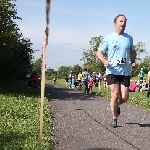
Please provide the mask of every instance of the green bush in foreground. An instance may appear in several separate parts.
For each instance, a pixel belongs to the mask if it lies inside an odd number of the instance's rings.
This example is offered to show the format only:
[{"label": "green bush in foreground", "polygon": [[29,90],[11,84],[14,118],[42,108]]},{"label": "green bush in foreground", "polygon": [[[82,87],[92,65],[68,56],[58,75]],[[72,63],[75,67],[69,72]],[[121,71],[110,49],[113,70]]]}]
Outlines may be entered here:
[{"label": "green bush in foreground", "polygon": [[[39,129],[40,121],[39,123],[40,97],[40,89],[28,89],[26,83],[27,82],[18,81],[14,81],[16,82],[6,83],[1,83],[1,87],[3,87],[0,91],[0,150],[37,150],[38,148],[39,140],[38,142],[39,134]],[[43,134],[42,149],[44,150],[48,150],[52,149],[53,145],[52,144],[52,130],[50,118],[50,111],[48,103],[48,101],[45,97],[44,104],[44,115]]]}]

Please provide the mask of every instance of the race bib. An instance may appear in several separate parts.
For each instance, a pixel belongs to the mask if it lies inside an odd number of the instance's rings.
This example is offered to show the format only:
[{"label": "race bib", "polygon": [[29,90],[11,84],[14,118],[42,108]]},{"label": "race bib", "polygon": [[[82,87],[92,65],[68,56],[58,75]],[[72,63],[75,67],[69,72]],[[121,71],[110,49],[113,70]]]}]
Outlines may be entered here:
[{"label": "race bib", "polygon": [[116,61],[117,64],[125,64],[126,62],[126,58],[117,58]]}]

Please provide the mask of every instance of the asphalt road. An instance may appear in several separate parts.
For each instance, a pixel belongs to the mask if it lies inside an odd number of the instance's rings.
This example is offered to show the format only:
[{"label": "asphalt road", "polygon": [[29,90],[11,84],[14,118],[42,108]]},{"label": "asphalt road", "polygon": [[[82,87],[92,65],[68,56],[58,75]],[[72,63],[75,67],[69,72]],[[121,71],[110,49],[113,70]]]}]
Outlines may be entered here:
[{"label": "asphalt road", "polygon": [[110,100],[87,94],[71,89],[66,88],[58,85],[46,84],[46,89],[49,93],[48,100],[49,98],[49,103],[52,113],[53,128],[54,136],[55,150],[150,150],[150,110],[128,104],[123,104],[121,107],[121,114],[118,119],[118,127],[116,128],[109,127],[111,120],[110,104]]}]

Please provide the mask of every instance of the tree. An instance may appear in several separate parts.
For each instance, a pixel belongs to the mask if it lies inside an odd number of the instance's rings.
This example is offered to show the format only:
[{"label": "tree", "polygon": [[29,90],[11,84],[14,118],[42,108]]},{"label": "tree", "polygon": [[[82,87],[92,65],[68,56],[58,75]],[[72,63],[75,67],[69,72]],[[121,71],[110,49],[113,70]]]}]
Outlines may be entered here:
[{"label": "tree", "polygon": [[[100,43],[102,42],[103,38],[102,36],[98,37],[92,37],[90,42],[89,40],[90,45],[91,45],[90,49],[86,50],[84,48],[83,57],[82,59],[79,59],[84,62],[83,67],[88,69],[88,72],[95,72],[95,71],[97,72],[102,71],[100,72],[104,73],[106,68],[104,66],[102,62],[100,61],[99,60],[96,56],[96,52],[98,48]],[[107,57],[107,54],[104,54],[105,57]]]},{"label": "tree", "polygon": [[141,55],[142,53],[146,53],[145,46],[145,44],[141,42],[139,42],[139,44],[138,42],[136,46],[135,44],[135,49],[137,53],[137,59],[136,57],[137,62],[139,62],[143,59],[141,59]]},{"label": "tree", "polygon": [[146,53],[145,46],[145,44],[141,42],[139,42],[135,45],[135,49],[137,53],[136,61],[138,65],[138,68],[136,69],[131,69],[132,71],[132,76],[137,76],[139,73],[142,67],[144,70],[143,70],[146,74],[148,72],[149,66],[149,62],[148,64],[149,58],[150,57],[145,57],[143,61],[141,58],[141,54]]},{"label": "tree", "polygon": [[80,71],[81,73],[82,71],[82,67],[77,64],[78,65],[74,65],[72,69],[73,73],[76,75],[78,75]]},{"label": "tree", "polygon": [[46,80],[50,80],[54,79],[57,75],[57,71],[54,71],[54,69],[48,68],[45,73],[46,77]]},{"label": "tree", "polygon": [[51,76],[53,74],[55,74],[56,76],[57,72],[58,71],[53,71],[55,70],[50,68],[50,66],[46,71],[46,75]]},{"label": "tree", "polygon": [[139,67],[139,71],[142,67],[144,69],[142,70],[146,73],[148,73],[149,70],[150,72],[150,56],[145,56],[145,57],[141,62],[138,67]]},{"label": "tree", "polygon": [[0,18],[0,50],[1,48],[0,55],[0,71],[1,69],[0,76],[0,80],[2,80],[12,78],[20,78],[24,77],[27,69],[30,64],[33,57],[34,50],[31,48],[32,44],[29,38],[24,38],[18,26],[14,21],[16,19],[21,19],[21,18],[17,16],[17,12],[16,5],[12,3],[15,0],[1,0],[0,3],[0,11],[1,9]]},{"label": "tree", "polygon": [[60,67],[59,67],[57,72],[58,74],[58,75],[62,76],[66,76],[67,75],[71,72],[72,68],[71,66],[62,66]]},{"label": "tree", "polygon": [[33,70],[37,72],[38,76],[41,76],[41,72],[42,62],[41,58],[38,59],[34,61],[36,62],[33,62],[32,66],[33,64]]}]

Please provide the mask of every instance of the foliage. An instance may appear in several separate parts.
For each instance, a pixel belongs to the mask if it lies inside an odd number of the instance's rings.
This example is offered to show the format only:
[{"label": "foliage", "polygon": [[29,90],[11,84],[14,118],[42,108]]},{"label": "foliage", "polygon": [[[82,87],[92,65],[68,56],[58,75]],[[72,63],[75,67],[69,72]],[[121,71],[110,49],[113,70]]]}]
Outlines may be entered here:
[{"label": "foliage", "polygon": [[72,70],[72,67],[70,66],[62,66],[60,67],[59,67],[57,72],[58,76],[65,76],[69,74]]},{"label": "foliage", "polygon": [[31,48],[32,44],[29,38],[24,38],[18,26],[14,21],[16,19],[21,19],[21,18],[17,16],[17,12],[16,5],[12,3],[14,1],[12,0],[1,0],[0,3],[0,11],[1,9],[0,18],[0,51],[0,71],[1,69],[0,76],[0,80],[3,80],[11,78],[21,78],[25,76],[26,70],[30,64],[33,57],[32,55],[34,52],[35,51]]},{"label": "foliage", "polygon": [[146,73],[147,74],[149,70],[150,72],[150,57],[148,56],[144,56],[146,57],[142,60],[141,61],[138,65],[138,68],[136,69],[132,69],[132,76],[137,76],[139,73],[142,67],[145,74]]},{"label": "foliage", "polygon": [[82,67],[77,64],[78,65],[74,65],[72,69],[73,73],[76,75],[78,75],[80,71],[81,73],[82,71]]},{"label": "foliage", "polygon": [[141,58],[141,55],[144,53],[146,53],[145,46],[145,44],[141,42],[139,42],[139,44],[138,42],[136,46],[135,44],[135,49],[137,53],[136,60],[136,61],[138,64],[138,68],[136,69],[132,69],[132,76],[137,76],[139,73],[142,67],[143,68],[145,69],[143,70],[146,74],[148,71],[150,66],[149,62],[148,64],[149,58],[147,57],[145,57],[143,61]]},{"label": "foliage", "polygon": [[[84,48],[83,57],[81,60],[84,62],[83,66],[88,69],[88,72],[99,72],[99,71],[103,73],[104,73],[106,68],[104,66],[102,62],[100,62],[96,56],[96,52],[98,48],[100,43],[102,42],[103,38],[102,36],[98,37],[92,37],[90,42],[89,40],[90,45],[91,45],[90,49],[86,50]],[[107,54],[104,54],[105,57],[107,57]]]},{"label": "foliage", "polygon": [[131,69],[132,71],[131,70],[132,74],[132,77],[138,76],[138,75],[140,71],[139,65],[137,69]]},{"label": "foliage", "polygon": [[[36,60],[32,63],[33,69],[33,71],[36,71],[39,77],[40,76],[42,75],[41,69],[42,65],[42,59],[40,58]],[[55,76],[56,78],[57,74],[57,71],[54,71],[54,69],[52,69],[49,67],[45,72],[46,78],[47,80],[52,78]],[[51,77],[52,75],[53,77]]]},{"label": "foliage", "polygon": [[143,60],[141,64],[141,68],[143,68],[143,70],[145,73],[149,73],[147,72],[150,71],[150,56],[146,56]]},{"label": "foliage", "polygon": [[61,76],[57,76],[57,74],[51,74],[50,76],[46,74],[46,80],[52,80],[57,77],[58,78],[62,77]]},{"label": "foliage", "polygon": [[[39,119],[40,97],[40,89],[28,89],[27,87],[27,83],[22,81],[12,81],[14,82],[9,82],[1,83],[2,88],[0,90],[0,123],[1,121],[0,128],[0,149],[3,150],[21,150],[19,149],[25,150],[23,149],[29,150],[38,149],[39,126]],[[52,141],[52,124],[50,120],[50,111],[48,103],[48,101],[45,97],[44,104],[44,117],[43,134],[42,149],[52,149],[53,146]]]},{"label": "foliage", "polygon": [[141,55],[142,53],[146,53],[145,46],[145,44],[141,42],[138,42],[136,46],[135,44],[135,49],[137,53],[137,59],[136,57],[137,62],[139,62],[143,59],[141,59]]},{"label": "foliage", "polygon": [[46,75],[51,76],[53,74],[57,75],[57,72],[53,70],[55,69],[48,68],[46,72]]},{"label": "foliage", "polygon": [[42,62],[41,58],[40,58],[36,60],[35,61],[32,65],[33,65],[33,70],[37,72],[38,76],[41,76],[41,72]]}]

